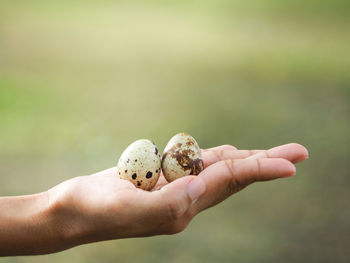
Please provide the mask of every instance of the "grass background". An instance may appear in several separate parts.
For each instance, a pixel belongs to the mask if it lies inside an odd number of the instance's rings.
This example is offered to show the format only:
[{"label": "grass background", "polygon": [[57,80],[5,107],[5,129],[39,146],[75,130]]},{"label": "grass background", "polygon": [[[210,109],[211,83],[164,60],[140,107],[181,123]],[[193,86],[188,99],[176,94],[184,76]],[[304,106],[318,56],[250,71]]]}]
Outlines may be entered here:
[{"label": "grass background", "polygon": [[150,138],[162,149],[175,133],[185,131],[191,133],[203,148],[229,143],[243,149],[264,148],[295,141],[306,145],[310,151],[310,159],[297,167],[297,176],[288,179],[253,185],[221,204],[197,216],[186,231],[178,235],[104,242],[86,245],[56,254],[36,257],[22,257],[2,258],[1,262],[193,262],[349,262],[350,220],[349,204],[350,82],[350,3],[344,0],[279,1],[275,0],[159,1],[0,1],[0,195],[20,195],[43,191],[62,181],[75,176],[92,173],[115,165],[124,148],[136,139]]}]

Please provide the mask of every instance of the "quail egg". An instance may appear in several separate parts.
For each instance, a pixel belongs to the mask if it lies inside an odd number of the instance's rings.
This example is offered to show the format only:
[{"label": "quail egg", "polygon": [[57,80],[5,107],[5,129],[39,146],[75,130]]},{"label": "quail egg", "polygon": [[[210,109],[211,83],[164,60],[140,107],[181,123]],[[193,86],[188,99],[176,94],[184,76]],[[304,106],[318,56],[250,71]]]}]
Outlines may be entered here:
[{"label": "quail egg", "polygon": [[194,138],[190,135],[186,133],[180,133],[172,137],[165,148],[162,158],[162,162],[161,162],[163,174],[167,181],[171,182],[181,177],[188,175],[198,175],[204,168],[204,166],[200,147]]},{"label": "quail egg", "polygon": [[161,163],[160,154],[156,145],[152,141],[144,139],[136,141],[127,147],[120,157],[117,167],[117,174],[120,179],[124,179],[128,180],[134,184],[138,188],[145,190],[151,190],[156,184],[159,178],[161,171]]}]

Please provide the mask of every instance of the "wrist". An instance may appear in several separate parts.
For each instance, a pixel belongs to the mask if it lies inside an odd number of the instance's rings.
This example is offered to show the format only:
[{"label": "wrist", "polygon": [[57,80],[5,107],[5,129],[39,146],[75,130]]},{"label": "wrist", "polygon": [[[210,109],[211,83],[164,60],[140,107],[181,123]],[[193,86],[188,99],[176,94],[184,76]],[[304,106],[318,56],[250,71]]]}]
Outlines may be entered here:
[{"label": "wrist", "polygon": [[70,194],[72,189],[66,188],[66,183],[62,183],[47,191],[48,207],[48,216],[51,222],[50,227],[59,248],[58,251],[70,248],[85,243],[89,243],[87,236],[90,231],[89,225],[85,216],[83,216],[83,211],[75,203],[75,198]]}]

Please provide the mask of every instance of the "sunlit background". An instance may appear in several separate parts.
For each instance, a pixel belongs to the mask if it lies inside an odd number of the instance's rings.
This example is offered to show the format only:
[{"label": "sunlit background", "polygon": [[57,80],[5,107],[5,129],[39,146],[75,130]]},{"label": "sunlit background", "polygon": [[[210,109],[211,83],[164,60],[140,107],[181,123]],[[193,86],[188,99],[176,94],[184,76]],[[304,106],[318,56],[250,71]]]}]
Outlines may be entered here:
[{"label": "sunlit background", "polygon": [[3,258],[0,262],[153,262],[349,262],[350,228],[349,190],[350,126],[350,5],[348,0],[281,1],[277,0],[125,1],[0,1],[0,195],[21,195],[43,191],[71,177],[92,173],[115,165],[121,152],[135,139],[146,138],[155,141],[161,149],[175,133],[186,131],[194,136],[202,148],[231,143],[240,149],[263,149],[290,142],[300,142],[310,149],[310,160],[297,166],[297,174],[293,178],[253,185],[221,204],[197,216],[186,231],[178,235],[113,241],[87,245],[52,255],[33,257]]}]

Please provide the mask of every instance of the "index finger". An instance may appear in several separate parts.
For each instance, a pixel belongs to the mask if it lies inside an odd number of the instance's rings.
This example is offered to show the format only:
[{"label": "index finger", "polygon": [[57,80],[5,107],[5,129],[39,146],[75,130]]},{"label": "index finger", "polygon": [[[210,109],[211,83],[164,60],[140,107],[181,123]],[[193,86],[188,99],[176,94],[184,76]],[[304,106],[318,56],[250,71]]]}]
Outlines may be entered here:
[{"label": "index finger", "polygon": [[215,163],[203,171],[198,175],[203,181],[206,187],[205,193],[193,205],[193,209],[195,214],[220,202],[224,200],[231,195],[239,191],[248,185],[256,181],[263,181],[292,176],[295,172],[295,166],[290,161],[279,158],[268,159],[250,159],[226,160]]},{"label": "index finger", "polygon": [[307,149],[303,146],[299,144],[295,143],[291,143],[282,145],[272,148],[268,150],[228,150],[225,148],[221,148],[219,147],[211,149],[202,153],[205,168],[217,162],[225,160],[234,159],[242,159],[246,158],[250,159],[273,158],[283,158],[292,162],[297,163],[303,161],[308,158],[308,153]]}]

